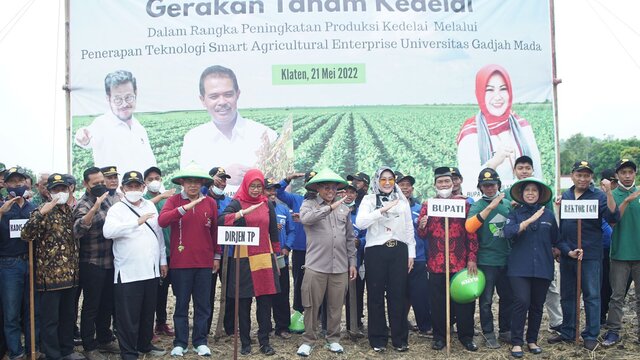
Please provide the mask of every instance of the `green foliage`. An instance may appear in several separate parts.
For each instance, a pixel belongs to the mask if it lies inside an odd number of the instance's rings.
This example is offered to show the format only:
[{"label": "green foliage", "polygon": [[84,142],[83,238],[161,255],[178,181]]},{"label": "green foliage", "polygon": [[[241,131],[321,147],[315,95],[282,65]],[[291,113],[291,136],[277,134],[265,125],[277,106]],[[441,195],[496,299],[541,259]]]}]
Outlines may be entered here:
[{"label": "green foliage", "polygon": [[[456,164],[456,138],[463,122],[477,111],[477,105],[418,105],[414,106],[370,106],[348,107],[241,109],[242,115],[279,131],[284,121],[292,116],[294,130],[295,170],[303,172],[328,167],[344,176],[360,171],[373,175],[376,169],[385,164],[416,178],[415,195],[423,199],[433,195],[433,169],[440,166],[451,166]],[[210,120],[207,112],[203,110],[136,114],[137,118],[146,129],[159,167],[164,171],[165,186],[169,186],[168,181],[178,169],[183,138],[187,131]],[[551,103],[541,104],[515,104],[514,111],[532,125],[541,155],[545,179],[555,179],[555,149],[553,120]],[[73,146],[74,174],[78,177],[82,171],[93,163],[90,151]],[[82,126],[88,126],[95,116],[74,117],[73,131]],[[473,179],[476,175],[464,174],[466,179]],[[630,146],[629,152],[637,151]],[[219,151],[214,148],[209,151]]]},{"label": "green foliage", "polygon": [[599,173],[606,168],[614,168],[617,161],[623,158],[629,158],[636,162],[640,159],[640,140],[636,138],[624,139],[616,139],[610,138],[600,139],[593,137],[587,137],[580,133],[574,135],[568,139],[564,140],[560,143],[561,153],[561,174],[565,175],[570,174],[574,162],[578,160],[584,160],[592,162],[595,168],[596,178],[599,178]]}]

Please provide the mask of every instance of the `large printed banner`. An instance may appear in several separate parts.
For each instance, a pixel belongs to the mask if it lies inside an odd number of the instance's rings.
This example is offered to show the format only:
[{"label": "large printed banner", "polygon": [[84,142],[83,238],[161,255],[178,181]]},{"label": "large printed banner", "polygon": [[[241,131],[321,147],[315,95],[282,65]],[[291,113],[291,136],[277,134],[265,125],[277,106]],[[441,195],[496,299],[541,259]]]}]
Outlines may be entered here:
[{"label": "large printed banner", "polygon": [[344,176],[360,171],[370,174],[384,164],[416,178],[416,195],[423,198],[433,195],[433,168],[456,165],[464,177],[463,193],[477,197],[476,181],[482,167],[496,168],[505,188],[514,182],[513,169],[516,158],[526,154],[533,160],[535,175],[552,184],[555,178],[555,152],[552,89],[550,14],[547,0],[219,0],[203,1],[151,0],[71,0],[70,19],[73,172],[78,177],[88,166],[117,166],[119,171],[141,170],[157,164],[167,181],[176,170],[194,162],[206,170],[222,166],[230,176],[230,190],[239,184],[246,169],[259,166],[268,176],[279,179],[292,170],[304,172],[328,167]]}]

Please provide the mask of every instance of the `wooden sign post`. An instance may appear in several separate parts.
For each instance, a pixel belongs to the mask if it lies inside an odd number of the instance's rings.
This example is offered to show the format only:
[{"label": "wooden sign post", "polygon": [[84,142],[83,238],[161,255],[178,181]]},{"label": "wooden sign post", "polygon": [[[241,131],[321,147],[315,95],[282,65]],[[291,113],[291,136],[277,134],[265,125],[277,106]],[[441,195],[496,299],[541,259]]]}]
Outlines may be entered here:
[{"label": "wooden sign post", "polygon": [[[577,219],[577,249],[582,251],[582,219],[598,219],[598,200],[561,200],[561,219]],[[580,337],[580,305],[582,272],[582,260],[578,257],[577,264],[577,275],[576,309],[575,332],[575,343],[578,344]]]},{"label": "wooden sign post", "polygon": [[238,340],[239,322],[238,317],[239,301],[239,290],[240,268],[239,264],[240,258],[240,250],[239,246],[259,246],[259,228],[255,227],[245,227],[223,226],[218,226],[218,245],[225,245],[225,249],[229,245],[235,246],[234,252],[235,262],[235,284],[234,337],[234,360],[238,360]]},{"label": "wooden sign post", "polygon": [[445,323],[447,358],[450,354],[450,311],[450,257],[449,234],[449,218],[466,218],[466,201],[463,199],[447,199],[433,198],[428,200],[428,217],[444,217],[445,223],[445,288],[446,308],[445,312],[446,316]]}]

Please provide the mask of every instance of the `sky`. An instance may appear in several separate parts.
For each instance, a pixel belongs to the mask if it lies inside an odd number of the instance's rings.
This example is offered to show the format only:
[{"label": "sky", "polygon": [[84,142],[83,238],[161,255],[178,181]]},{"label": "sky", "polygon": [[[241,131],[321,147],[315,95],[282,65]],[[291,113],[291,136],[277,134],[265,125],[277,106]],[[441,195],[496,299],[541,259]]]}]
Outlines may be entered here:
[{"label": "sky", "polygon": [[[576,133],[599,137],[611,136],[617,138],[640,137],[638,118],[640,103],[640,92],[637,85],[640,81],[640,25],[634,17],[640,12],[640,0],[555,0],[557,76],[563,82],[558,85],[558,117],[560,138],[565,139]],[[0,118],[3,136],[0,160],[8,166],[20,164],[37,171],[66,171],[66,123],[64,82],[64,0],[15,0],[3,1],[0,19]]]}]

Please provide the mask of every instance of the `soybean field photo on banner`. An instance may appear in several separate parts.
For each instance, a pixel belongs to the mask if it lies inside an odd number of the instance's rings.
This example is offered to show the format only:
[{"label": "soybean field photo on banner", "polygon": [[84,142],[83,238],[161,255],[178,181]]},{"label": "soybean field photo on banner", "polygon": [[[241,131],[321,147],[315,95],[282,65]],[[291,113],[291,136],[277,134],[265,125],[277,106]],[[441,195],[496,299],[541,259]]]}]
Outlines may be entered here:
[{"label": "soybean field photo on banner", "polygon": [[[304,108],[240,109],[243,117],[255,120],[279,132],[288,117],[293,117],[293,137],[295,156],[294,170],[301,172],[320,169],[327,166],[343,176],[360,170],[371,174],[383,164],[416,177],[416,196],[427,198],[432,190],[433,169],[440,166],[456,166],[456,137],[464,120],[477,111],[477,105],[416,105],[411,106],[377,106]],[[159,166],[164,172],[165,185],[169,187],[169,180],[174,172],[178,170],[183,137],[187,131],[210,120],[206,111],[174,111],[162,113],[141,113],[135,115],[146,129]],[[541,155],[544,180],[550,183],[554,180],[554,129],[551,103],[514,104],[514,111],[529,122],[534,130]],[[74,175],[81,179],[82,171],[93,164],[91,151],[73,146],[73,159]],[[96,116],[76,116],[73,121],[73,134],[78,128],[89,125]],[[478,174],[463,174],[465,181],[475,183]],[[222,149],[213,147],[202,152],[237,151],[241,149]],[[118,169],[125,172],[134,169]]]}]

